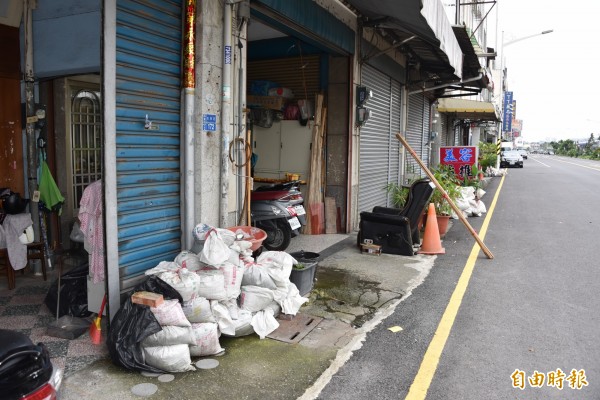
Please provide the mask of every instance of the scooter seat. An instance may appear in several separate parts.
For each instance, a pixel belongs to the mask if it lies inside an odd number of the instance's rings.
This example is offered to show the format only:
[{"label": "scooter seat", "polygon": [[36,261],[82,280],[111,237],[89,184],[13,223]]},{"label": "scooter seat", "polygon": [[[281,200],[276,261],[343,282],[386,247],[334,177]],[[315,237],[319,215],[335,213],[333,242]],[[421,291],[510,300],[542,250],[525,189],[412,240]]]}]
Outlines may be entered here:
[{"label": "scooter seat", "polygon": [[14,352],[22,349],[26,349],[31,348],[34,346],[30,338],[21,332],[1,329],[0,332],[0,342],[3,346],[0,346],[0,363],[4,360],[6,356]]},{"label": "scooter seat", "polygon": [[256,191],[252,192],[251,196],[251,200],[255,201],[258,200],[277,200],[289,194],[289,190],[285,190],[281,191]]}]

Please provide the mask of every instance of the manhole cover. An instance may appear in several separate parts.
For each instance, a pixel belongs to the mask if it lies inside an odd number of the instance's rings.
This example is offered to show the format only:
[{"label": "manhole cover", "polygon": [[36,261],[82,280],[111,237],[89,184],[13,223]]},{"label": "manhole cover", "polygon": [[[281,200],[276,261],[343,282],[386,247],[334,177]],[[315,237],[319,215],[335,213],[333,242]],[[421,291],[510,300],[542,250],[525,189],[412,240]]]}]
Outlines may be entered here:
[{"label": "manhole cover", "polygon": [[158,376],[158,381],[165,383],[173,381],[175,378],[175,376],[171,374],[165,374]]},{"label": "manhole cover", "polygon": [[322,320],[322,318],[301,314],[297,314],[291,321],[279,320],[280,326],[274,331],[267,336],[268,338],[289,343],[297,343],[315,328]]},{"label": "manhole cover", "polygon": [[143,384],[134,385],[136,386],[132,387],[131,392],[135,395],[143,397],[147,397],[152,395],[156,393],[158,389],[157,385],[150,383],[141,383]]},{"label": "manhole cover", "polygon": [[197,368],[202,369],[210,369],[215,368],[219,365],[219,361],[212,359],[204,359],[199,361],[195,364]]}]

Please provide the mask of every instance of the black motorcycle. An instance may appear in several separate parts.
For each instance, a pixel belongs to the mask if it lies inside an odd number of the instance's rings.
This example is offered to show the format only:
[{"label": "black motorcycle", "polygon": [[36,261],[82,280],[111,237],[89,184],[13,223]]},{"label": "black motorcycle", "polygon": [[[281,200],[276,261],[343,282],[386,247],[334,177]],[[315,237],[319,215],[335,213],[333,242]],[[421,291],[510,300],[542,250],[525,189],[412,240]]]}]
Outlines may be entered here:
[{"label": "black motorcycle", "polygon": [[48,350],[43,343],[34,344],[25,334],[15,331],[0,329],[0,398],[7,400],[31,400],[35,399],[52,400],[57,399],[59,387],[62,382],[62,370],[52,364]]}]

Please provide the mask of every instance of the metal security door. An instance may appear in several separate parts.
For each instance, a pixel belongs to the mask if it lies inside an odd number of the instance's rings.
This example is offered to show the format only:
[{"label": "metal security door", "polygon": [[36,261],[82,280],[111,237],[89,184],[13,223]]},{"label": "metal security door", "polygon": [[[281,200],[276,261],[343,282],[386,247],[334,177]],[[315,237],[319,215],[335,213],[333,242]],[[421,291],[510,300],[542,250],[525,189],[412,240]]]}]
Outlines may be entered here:
[{"label": "metal security door", "polygon": [[[425,104],[426,100],[423,95],[417,93],[409,96],[408,115],[408,121],[406,137],[408,143],[421,159],[423,159],[424,148],[423,143]],[[410,155],[406,160],[405,178],[410,179],[414,179],[425,175],[416,160]]]},{"label": "metal security door", "polygon": [[399,182],[400,158],[399,144],[394,134],[400,130],[400,84],[369,65],[364,65],[362,72],[362,84],[372,90],[374,95],[368,102],[367,106],[371,111],[371,117],[360,131],[360,154],[358,207],[359,211],[369,211],[375,206],[390,206],[389,197],[385,187],[390,182]]},{"label": "metal security door", "polygon": [[[431,149],[430,142],[431,122],[430,118],[431,112],[431,106],[428,99],[425,97],[423,97],[423,126],[421,138],[421,147],[422,151],[420,156],[424,164],[428,167],[430,167],[430,158]],[[425,175],[424,171],[421,171],[423,177]]]},{"label": "metal security door", "polygon": [[161,261],[174,259],[180,250],[181,243],[180,190],[180,107],[182,32],[182,6],[180,1],[158,0],[146,1],[116,0],[116,176],[119,274],[122,292],[132,287],[143,277],[144,271],[155,266]]}]

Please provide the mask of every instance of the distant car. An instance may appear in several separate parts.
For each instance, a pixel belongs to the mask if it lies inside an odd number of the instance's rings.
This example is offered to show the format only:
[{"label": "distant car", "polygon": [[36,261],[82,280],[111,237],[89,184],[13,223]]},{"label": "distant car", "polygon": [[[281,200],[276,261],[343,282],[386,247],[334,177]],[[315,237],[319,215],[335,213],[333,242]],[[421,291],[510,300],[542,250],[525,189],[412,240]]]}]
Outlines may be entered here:
[{"label": "distant car", "polygon": [[523,157],[519,153],[519,151],[515,150],[507,150],[502,153],[501,157],[500,166],[501,168],[510,167],[514,167],[523,168]]},{"label": "distant car", "polygon": [[528,154],[526,150],[522,149],[519,149],[518,151],[520,155],[521,155],[523,159],[527,159]]}]

